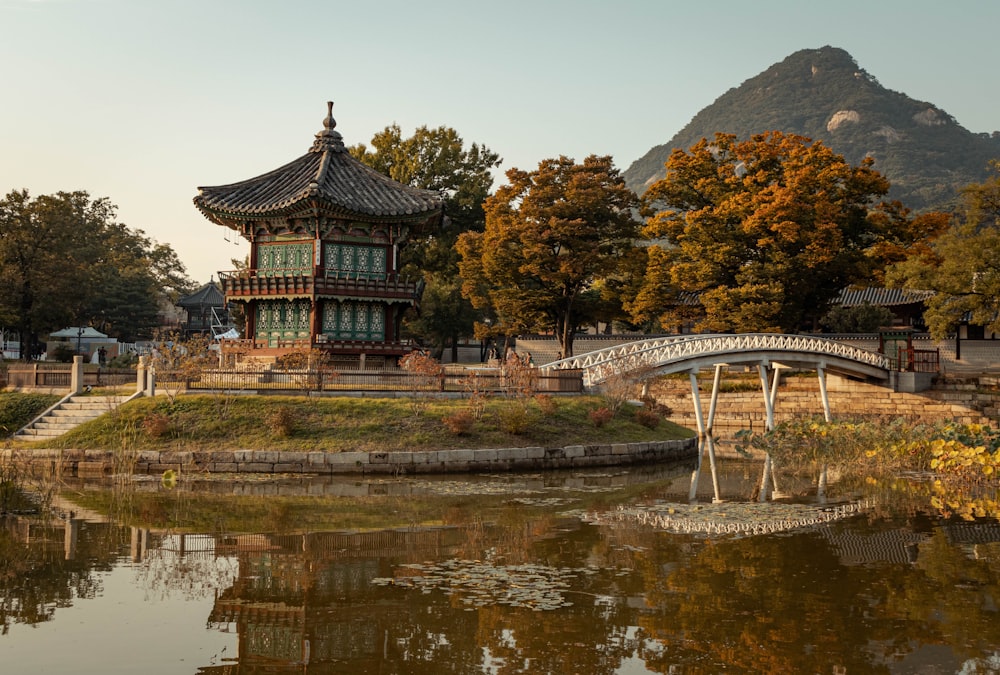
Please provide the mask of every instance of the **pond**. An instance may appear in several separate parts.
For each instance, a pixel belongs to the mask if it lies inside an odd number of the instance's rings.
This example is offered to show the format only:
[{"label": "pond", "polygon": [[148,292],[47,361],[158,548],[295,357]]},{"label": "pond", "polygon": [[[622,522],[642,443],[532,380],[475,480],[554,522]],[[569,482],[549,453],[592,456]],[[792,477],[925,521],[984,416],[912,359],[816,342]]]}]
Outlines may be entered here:
[{"label": "pond", "polygon": [[718,460],[715,474],[693,463],[604,471],[457,477],[223,479],[182,475],[175,485],[150,479],[112,484],[79,481],[60,485],[48,516],[6,516],[0,529],[0,661],[3,673],[197,673],[226,675],[266,673],[999,673],[1000,664],[1000,523],[944,517],[932,505],[930,487],[919,480],[897,480],[889,484],[774,472],[780,499],[759,501],[763,463],[731,458]]}]

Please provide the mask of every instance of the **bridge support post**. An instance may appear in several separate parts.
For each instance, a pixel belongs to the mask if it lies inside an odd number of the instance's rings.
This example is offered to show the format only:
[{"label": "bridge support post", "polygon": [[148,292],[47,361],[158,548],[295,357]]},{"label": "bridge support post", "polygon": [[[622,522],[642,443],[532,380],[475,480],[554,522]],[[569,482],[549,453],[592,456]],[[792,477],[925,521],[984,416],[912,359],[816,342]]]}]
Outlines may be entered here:
[{"label": "bridge support post", "polygon": [[722,501],[715,459],[714,444],[714,437],[710,434],[706,437],[706,441],[710,464],[711,473],[713,485],[713,503],[721,503]]},{"label": "bridge support post", "polygon": [[758,499],[759,502],[766,502],[770,488],[770,482],[772,474],[772,460],[770,454],[766,452]]},{"label": "bridge support post", "polygon": [[713,383],[713,387],[710,401],[710,405],[707,422],[707,433],[711,435],[714,424],[714,419],[716,411],[718,398],[720,388],[722,368],[727,364],[715,364],[715,369]]},{"label": "bridge support post", "polygon": [[697,370],[691,370],[689,374],[692,392],[692,400],[694,405],[694,409],[699,437],[704,436],[706,432],[700,401],[697,376]]},{"label": "bridge support post", "polygon": [[826,383],[826,377],[825,368],[821,365],[817,367],[818,379],[824,413],[824,418],[827,423],[831,422],[832,418],[829,400]]},{"label": "bridge support post", "polygon": [[776,399],[777,377],[777,371],[775,371],[775,383],[772,391],[769,385],[767,371],[767,366],[764,362],[757,365],[764,398],[766,419],[765,426],[766,431],[771,431],[774,427],[774,403]]},{"label": "bridge support post", "polygon": [[719,482],[715,458],[714,445],[714,437],[709,433],[699,438],[698,444],[699,452],[696,467],[692,473],[691,482],[689,492],[689,502],[695,503],[697,496],[697,490],[703,463],[703,457],[707,453],[709,459],[712,483],[713,485],[713,503],[721,503],[724,501],[721,497]]}]

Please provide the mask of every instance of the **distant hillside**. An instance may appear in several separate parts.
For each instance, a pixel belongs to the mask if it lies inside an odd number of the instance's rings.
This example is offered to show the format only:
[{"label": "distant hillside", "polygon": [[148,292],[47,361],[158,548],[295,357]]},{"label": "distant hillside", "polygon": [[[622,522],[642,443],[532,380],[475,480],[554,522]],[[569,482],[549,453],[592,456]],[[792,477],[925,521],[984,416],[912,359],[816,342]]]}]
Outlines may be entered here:
[{"label": "distant hillside", "polygon": [[964,185],[986,179],[988,160],[1000,157],[1000,133],[974,134],[960,126],[950,115],[931,103],[917,101],[882,86],[843,50],[827,46],[820,49],[799,51],[723,95],[702,111],[667,143],[653,148],[623,173],[628,186],[641,194],[654,181],[664,176],[664,164],[673,148],[688,149],[702,138],[712,138],[717,131],[735,134],[741,138],[772,130],[802,135],[825,143],[855,166],[866,156],[875,158],[875,167],[892,182],[891,198],[898,199],[912,209],[946,208]]}]

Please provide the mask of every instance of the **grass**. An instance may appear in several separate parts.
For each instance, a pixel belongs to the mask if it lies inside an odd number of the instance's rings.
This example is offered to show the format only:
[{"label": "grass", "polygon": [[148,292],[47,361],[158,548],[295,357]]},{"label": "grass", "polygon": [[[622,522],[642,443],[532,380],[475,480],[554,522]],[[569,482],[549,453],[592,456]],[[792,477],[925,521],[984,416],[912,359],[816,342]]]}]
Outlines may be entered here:
[{"label": "grass", "polygon": [[268,450],[340,452],[347,451],[384,451],[543,446],[637,442],[691,437],[694,432],[664,420],[656,429],[649,429],[634,419],[635,408],[626,405],[609,423],[598,429],[589,420],[588,413],[605,405],[601,398],[593,396],[559,397],[554,407],[531,400],[491,399],[466,434],[455,435],[443,419],[471,408],[467,399],[390,399],[331,397],[185,395],[171,402],[165,397],[139,399],[43,444],[49,448],[116,449],[126,444],[133,450]]},{"label": "grass", "polygon": [[61,396],[44,394],[7,392],[0,392],[0,434],[10,435],[14,433],[37,416],[60,400]]}]

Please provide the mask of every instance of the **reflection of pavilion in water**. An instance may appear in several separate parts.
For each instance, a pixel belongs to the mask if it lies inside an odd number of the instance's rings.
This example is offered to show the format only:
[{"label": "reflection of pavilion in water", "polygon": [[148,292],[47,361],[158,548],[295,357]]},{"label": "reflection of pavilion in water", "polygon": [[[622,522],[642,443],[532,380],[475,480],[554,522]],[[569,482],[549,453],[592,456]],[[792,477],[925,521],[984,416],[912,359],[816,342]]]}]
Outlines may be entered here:
[{"label": "reflection of pavilion in water", "polygon": [[413,610],[401,596],[373,586],[370,580],[391,575],[399,564],[452,557],[468,539],[464,528],[450,527],[398,529],[356,533],[347,532],[219,537],[216,542],[216,555],[235,555],[239,560],[239,576],[217,598],[208,622],[211,628],[239,633],[239,665],[250,672],[305,672],[309,664],[322,668],[324,664],[351,664],[351,672],[366,672],[385,660],[390,640],[399,637],[398,626],[414,626]]}]

